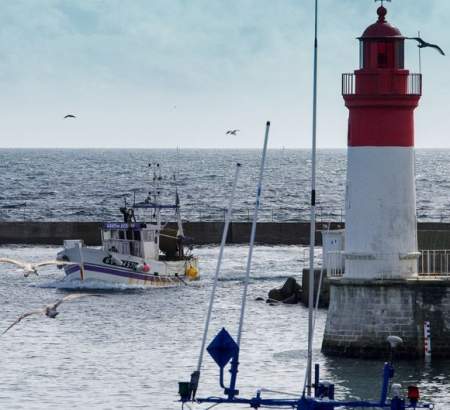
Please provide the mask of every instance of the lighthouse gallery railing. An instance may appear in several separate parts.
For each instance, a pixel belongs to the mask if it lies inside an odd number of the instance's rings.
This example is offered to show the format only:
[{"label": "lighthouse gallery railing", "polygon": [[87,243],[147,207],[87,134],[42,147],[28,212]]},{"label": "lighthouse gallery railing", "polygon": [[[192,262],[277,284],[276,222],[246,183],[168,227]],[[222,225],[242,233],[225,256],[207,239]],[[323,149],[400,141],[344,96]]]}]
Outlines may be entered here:
[{"label": "lighthouse gallery railing", "polygon": [[[422,75],[415,73],[411,73],[407,75],[406,81],[407,81],[405,94],[404,92],[403,95],[422,95]],[[356,79],[354,73],[343,73],[342,76],[342,95],[356,95]]]}]

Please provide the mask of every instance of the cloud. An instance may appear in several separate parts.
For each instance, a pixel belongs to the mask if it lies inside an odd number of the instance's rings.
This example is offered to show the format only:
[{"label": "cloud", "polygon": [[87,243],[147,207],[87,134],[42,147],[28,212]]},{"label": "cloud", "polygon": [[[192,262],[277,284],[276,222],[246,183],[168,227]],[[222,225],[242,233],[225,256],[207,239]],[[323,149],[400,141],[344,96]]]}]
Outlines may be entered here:
[{"label": "cloud", "polygon": [[[3,5],[0,17],[0,84],[3,96],[0,105],[7,119],[0,124],[1,144],[40,145],[122,146],[124,142],[136,146],[227,146],[231,144],[256,147],[260,142],[258,132],[267,119],[271,119],[279,134],[274,140],[276,146],[308,146],[310,130],[312,61],[313,1],[299,0],[151,0],[122,1],[118,0],[17,0]],[[358,68],[358,45],[355,39],[376,18],[374,6],[365,2],[324,0],[320,2],[319,107],[319,144],[323,146],[345,146],[346,114],[340,94],[340,74]],[[446,34],[446,19],[450,11],[448,2],[436,0],[407,7],[400,0],[389,5],[389,18],[406,33],[415,33],[420,27],[427,39],[441,41],[450,50]],[[431,107],[429,94],[443,106],[448,96],[448,87],[438,74],[448,71],[448,61],[428,53],[424,56],[425,94],[418,121],[418,136],[431,133],[433,145],[446,144],[446,127],[435,120],[441,114],[436,103]],[[245,138],[225,141],[221,132],[230,126],[246,129]],[[68,110],[81,113],[79,121],[70,125],[54,122]],[[408,64],[417,65],[413,47]]]}]

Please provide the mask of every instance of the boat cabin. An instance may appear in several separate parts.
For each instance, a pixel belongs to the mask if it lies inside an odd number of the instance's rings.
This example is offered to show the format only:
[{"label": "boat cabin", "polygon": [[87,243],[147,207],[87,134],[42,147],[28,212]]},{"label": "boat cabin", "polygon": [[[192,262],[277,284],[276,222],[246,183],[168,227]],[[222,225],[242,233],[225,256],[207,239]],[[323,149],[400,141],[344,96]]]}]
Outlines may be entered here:
[{"label": "boat cabin", "polygon": [[125,255],[130,255],[146,259],[159,259],[159,230],[157,226],[152,224],[138,223],[105,223],[101,229],[103,247],[105,251]]}]

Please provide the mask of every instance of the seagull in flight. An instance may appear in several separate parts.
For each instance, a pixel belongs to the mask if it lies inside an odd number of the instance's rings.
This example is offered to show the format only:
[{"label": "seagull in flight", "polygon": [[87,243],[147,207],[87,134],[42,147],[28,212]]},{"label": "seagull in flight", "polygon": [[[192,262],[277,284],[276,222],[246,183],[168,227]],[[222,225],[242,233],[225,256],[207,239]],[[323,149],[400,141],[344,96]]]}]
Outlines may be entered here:
[{"label": "seagull in flight", "polygon": [[64,116],[64,119],[72,118],[76,118],[76,116],[72,114],[68,114]]},{"label": "seagull in flight", "polygon": [[445,56],[445,54],[441,47],[435,44],[432,44],[425,41],[419,37],[409,37],[406,39],[410,40],[414,40],[418,42],[419,43],[418,46],[419,48],[423,48],[430,47],[436,49],[441,55]]},{"label": "seagull in flight", "polygon": [[0,258],[0,263],[12,264],[17,266],[24,271],[24,277],[28,277],[31,273],[32,274],[38,275],[38,268],[45,266],[54,265],[79,265],[78,263],[59,260],[52,260],[39,262],[35,263],[31,263],[17,260],[9,258]]},{"label": "seagull in flight", "polygon": [[103,297],[103,295],[97,294],[79,293],[76,293],[65,296],[64,298],[58,300],[54,303],[47,305],[40,309],[34,311],[28,312],[22,315],[4,331],[3,331],[2,335],[9,331],[13,327],[21,321],[26,318],[30,316],[39,314],[43,314],[48,317],[54,319],[60,313],[56,310],[62,303],[67,302],[81,298],[90,296],[97,297]]},{"label": "seagull in flight", "polygon": [[228,130],[226,133],[226,135],[232,135],[236,136],[239,131],[240,133],[240,130],[238,129],[234,129],[232,130]]}]

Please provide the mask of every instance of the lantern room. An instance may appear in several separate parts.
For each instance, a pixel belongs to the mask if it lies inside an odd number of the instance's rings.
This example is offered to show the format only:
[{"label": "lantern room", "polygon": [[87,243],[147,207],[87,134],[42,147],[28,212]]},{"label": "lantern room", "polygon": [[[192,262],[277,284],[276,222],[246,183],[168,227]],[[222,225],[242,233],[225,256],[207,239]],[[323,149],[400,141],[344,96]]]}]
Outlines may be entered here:
[{"label": "lantern room", "polygon": [[360,68],[353,73],[344,73],[342,79],[342,92],[347,104],[355,98],[371,95],[412,96],[420,96],[422,91],[421,74],[411,74],[405,67],[405,38],[401,33],[399,29],[391,25],[386,19],[387,9],[381,5],[377,11],[378,17],[377,21],[368,27],[359,39],[360,45]]},{"label": "lantern room", "polygon": [[377,9],[378,21],[367,28],[359,39],[360,41],[360,69],[368,70],[379,69],[404,69],[404,38],[399,30],[386,21],[387,9],[382,6]]}]

